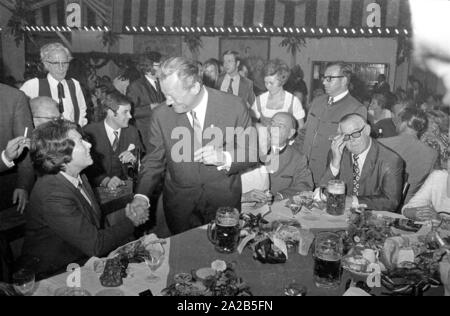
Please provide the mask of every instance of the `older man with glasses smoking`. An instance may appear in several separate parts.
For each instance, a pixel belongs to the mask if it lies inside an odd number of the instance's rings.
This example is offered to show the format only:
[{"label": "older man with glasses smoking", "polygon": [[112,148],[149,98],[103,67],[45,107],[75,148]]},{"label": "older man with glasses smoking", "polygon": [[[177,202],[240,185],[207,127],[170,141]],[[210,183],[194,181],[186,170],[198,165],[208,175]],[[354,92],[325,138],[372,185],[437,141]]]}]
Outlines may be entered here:
[{"label": "older man with glasses smoking", "polygon": [[21,89],[27,96],[31,99],[41,96],[49,97],[55,100],[58,104],[59,111],[63,118],[76,123],[83,127],[87,124],[86,113],[87,109],[84,96],[78,81],[74,79],[66,79],[67,72],[72,58],[70,51],[60,43],[53,43],[41,47],[41,60],[48,74],[46,78],[42,79],[35,78],[25,82]]},{"label": "older man with glasses smoking", "polygon": [[404,161],[397,155],[370,137],[371,129],[364,117],[357,114],[350,114],[342,118],[339,124],[338,135],[332,138],[331,152],[328,156],[328,167],[321,181],[321,186],[326,186],[329,180],[339,179],[345,182],[347,190],[347,196],[351,197],[353,204],[366,204],[369,209],[396,212],[401,201],[404,176]]}]

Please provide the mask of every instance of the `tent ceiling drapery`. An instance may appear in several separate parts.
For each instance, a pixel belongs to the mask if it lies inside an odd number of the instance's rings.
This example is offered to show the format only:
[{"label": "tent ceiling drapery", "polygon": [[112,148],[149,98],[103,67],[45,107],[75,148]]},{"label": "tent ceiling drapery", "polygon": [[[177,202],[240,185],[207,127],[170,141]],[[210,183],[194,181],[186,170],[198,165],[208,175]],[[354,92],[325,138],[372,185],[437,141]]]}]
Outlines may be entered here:
[{"label": "tent ceiling drapery", "polygon": [[[133,28],[144,31],[151,30],[155,27],[192,27],[196,28],[225,27],[280,27],[332,28],[368,28],[367,19],[370,14],[368,7],[372,2],[379,5],[381,9],[380,16],[381,28],[391,28],[410,29],[410,17],[408,1],[404,0],[74,0],[82,3],[82,25],[87,28],[102,26],[109,26],[114,32],[121,33],[133,32]],[[65,26],[65,5],[73,0],[47,0],[36,2],[35,21],[35,26]]]}]

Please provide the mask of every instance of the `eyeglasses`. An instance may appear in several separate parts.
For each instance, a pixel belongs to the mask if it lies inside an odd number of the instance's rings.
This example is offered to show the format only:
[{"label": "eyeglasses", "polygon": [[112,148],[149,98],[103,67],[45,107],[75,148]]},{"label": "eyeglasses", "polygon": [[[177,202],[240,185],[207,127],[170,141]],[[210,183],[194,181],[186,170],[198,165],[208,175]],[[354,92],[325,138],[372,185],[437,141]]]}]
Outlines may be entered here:
[{"label": "eyeglasses", "polygon": [[57,61],[58,62],[49,61],[47,61],[45,62],[53,66],[57,66],[59,65],[61,67],[68,67],[70,65],[70,61],[65,62],[61,62]]},{"label": "eyeglasses", "polygon": [[340,78],[346,77],[342,75],[340,76],[322,76],[322,81],[332,82],[331,81],[333,80],[331,79]]},{"label": "eyeglasses", "polygon": [[360,138],[362,134],[362,132],[365,128],[367,126],[364,126],[361,130],[354,132],[353,133],[344,135],[344,139],[342,140],[347,141],[349,141],[351,138],[356,139]]}]

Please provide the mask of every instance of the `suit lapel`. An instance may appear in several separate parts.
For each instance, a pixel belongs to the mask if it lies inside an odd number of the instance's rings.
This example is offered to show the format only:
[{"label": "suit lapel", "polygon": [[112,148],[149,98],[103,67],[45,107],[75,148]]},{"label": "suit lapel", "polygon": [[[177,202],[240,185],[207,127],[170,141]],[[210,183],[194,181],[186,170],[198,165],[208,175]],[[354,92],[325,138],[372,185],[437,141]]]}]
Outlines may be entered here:
[{"label": "suit lapel", "polygon": [[[63,186],[64,186],[74,194],[82,204],[84,206],[80,210],[83,215],[95,225],[100,229],[100,218],[98,217],[98,213],[95,207],[97,206],[95,198],[92,197],[91,193],[86,192],[90,198],[93,205],[91,206],[85,198],[77,188],[61,174],[58,174],[57,177],[60,181]],[[82,176],[82,181],[84,182],[85,186],[89,188],[88,182],[86,177]],[[101,217],[101,212],[100,215]]]},{"label": "suit lapel", "polygon": [[242,98],[246,101],[246,94],[245,96],[246,88],[246,84],[245,79],[241,76],[240,75],[238,96]]},{"label": "suit lapel", "polygon": [[85,188],[92,204],[92,209],[94,210],[95,214],[94,218],[95,218],[96,223],[97,227],[99,227],[100,229],[101,223],[102,213],[99,205],[96,198],[95,194],[92,189],[87,178],[83,173],[81,176]]},{"label": "suit lapel", "polygon": [[368,178],[373,171],[373,169],[375,166],[378,157],[379,149],[378,145],[375,140],[372,140],[372,146],[368,153],[362,170],[360,183],[361,185],[361,192],[363,191],[362,188],[362,184],[365,183]]},{"label": "suit lapel", "polygon": [[351,155],[346,148],[343,155],[343,162],[342,166],[343,170],[341,172],[341,177],[343,181],[347,184],[347,192],[352,192],[353,190],[353,164],[351,156]]},{"label": "suit lapel", "polygon": [[144,85],[149,95],[151,102],[152,102],[157,99],[156,97],[157,93],[155,89],[150,83],[147,78],[144,77],[143,79]]}]

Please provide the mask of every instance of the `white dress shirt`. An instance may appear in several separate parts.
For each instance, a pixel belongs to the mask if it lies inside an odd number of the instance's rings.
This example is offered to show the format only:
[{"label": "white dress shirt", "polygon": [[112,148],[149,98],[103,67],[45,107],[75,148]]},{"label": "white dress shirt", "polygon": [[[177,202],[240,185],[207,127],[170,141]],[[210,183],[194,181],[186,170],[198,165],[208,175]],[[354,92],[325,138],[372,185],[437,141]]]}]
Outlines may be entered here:
[{"label": "white dress shirt", "polygon": [[435,210],[440,213],[443,212],[450,213],[450,198],[447,194],[448,179],[449,175],[447,170],[436,170],[429,176],[421,188],[402,210],[403,211],[408,208],[424,207],[425,206],[432,205]]},{"label": "white dress shirt", "polygon": [[5,151],[3,151],[1,155],[1,158],[3,162],[6,166],[6,167],[11,168],[12,168],[16,165],[15,164],[13,161],[9,161],[6,157]]},{"label": "white dress shirt", "polygon": [[238,96],[239,92],[240,79],[240,75],[238,74],[234,77],[232,77],[228,74],[226,74],[222,83],[221,88],[220,90],[224,92],[228,92],[228,89],[230,84],[230,80],[233,79],[232,90],[233,88],[233,94],[237,96]]},{"label": "white dress shirt", "polygon": [[[205,123],[207,108],[209,97],[208,91],[203,86],[203,96],[199,103],[192,111],[194,111],[197,119],[202,127],[203,132],[205,129]],[[230,170],[232,163],[232,158],[230,153],[224,152],[226,157],[226,161],[225,165],[217,168],[219,171],[226,170]],[[192,115],[189,110],[186,114],[191,126],[193,126],[193,119]],[[135,197],[140,197],[146,200],[149,206],[150,205],[150,201],[148,197],[144,195],[140,194],[136,194]]]},{"label": "white dress shirt", "polygon": [[118,132],[118,137],[120,140],[121,130],[122,129],[115,130],[107,124],[106,120],[105,119],[104,123],[107,135],[110,142],[111,146],[113,146],[115,139],[116,138],[114,132]]},{"label": "white dress shirt", "polygon": [[[83,182],[80,176],[77,178],[75,178],[64,172],[59,172],[72,184],[73,184],[76,189],[79,190],[79,185],[83,183]],[[85,192],[84,189],[80,190],[81,193],[88,203],[92,206],[92,203],[86,192]]]},{"label": "white dress shirt", "polygon": [[153,87],[157,92],[158,90],[156,83],[156,80],[155,80],[152,78],[146,75],[147,76],[145,76],[147,80]]},{"label": "white dress shirt", "polygon": [[349,90],[346,90],[346,91],[334,97],[333,98],[333,103],[335,103],[343,99],[349,94]]},{"label": "white dress shirt", "polygon": [[[370,150],[372,146],[372,140],[370,140],[370,144],[368,148],[358,156],[359,175],[361,176],[365,161]],[[333,176],[335,176],[336,177],[339,173],[341,171],[333,167],[332,163],[330,163],[330,168],[332,172]],[[352,163],[354,163],[354,156],[355,155],[351,154],[352,158]]]},{"label": "white dress shirt", "polygon": [[[74,79],[72,79],[74,83],[76,92],[76,97],[78,102],[78,106],[80,111],[80,118],[78,124],[83,127],[87,124],[87,120],[86,115],[87,108],[84,96],[80,85],[78,81]],[[68,120],[74,122],[75,118],[75,113],[74,108],[70,94],[69,87],[65,79],[61,83],[63,84],[65,97],[63,100],[64,110],[63,117]],[[34,78],[24,83],[21,89],[31,100],[39,96],[39,78]],[[59,103],[58,92],[57,86],[60,83],[49,74],[48,73],[47,78],[49,82],[52,99]]]}]

